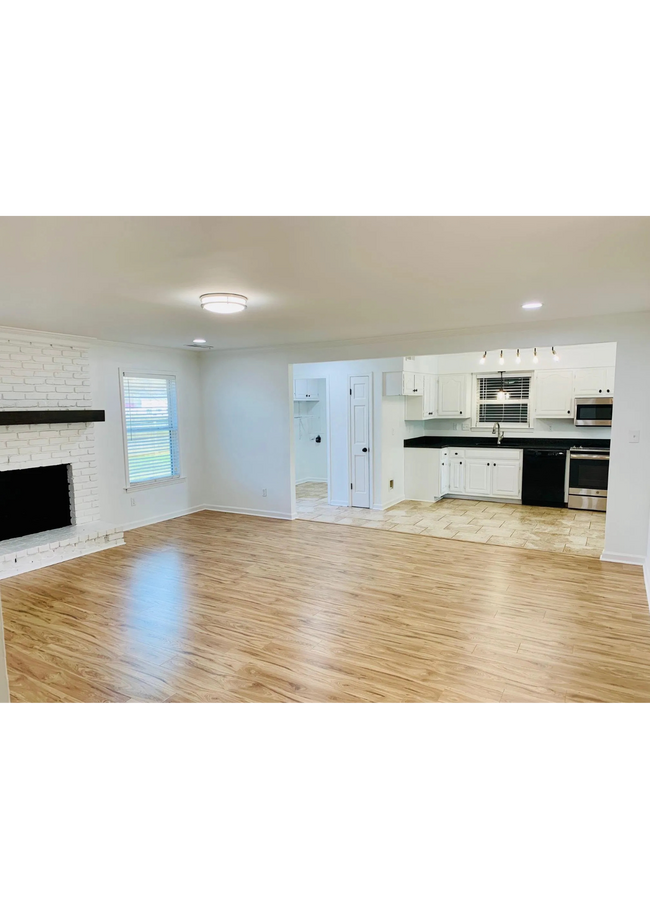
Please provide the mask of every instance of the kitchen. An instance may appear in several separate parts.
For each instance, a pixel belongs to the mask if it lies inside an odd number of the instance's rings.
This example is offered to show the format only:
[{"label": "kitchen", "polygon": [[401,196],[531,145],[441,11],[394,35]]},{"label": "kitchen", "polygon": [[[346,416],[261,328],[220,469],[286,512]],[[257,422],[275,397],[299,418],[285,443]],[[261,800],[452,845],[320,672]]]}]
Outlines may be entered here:
[{"label": "kitchen", "polygon": [[[303,506],[298,499],[298,516],[424,535],[599,557],[604,546],[610,435],[613,412],[615,343],[501,350],[395,359],[375,367],[375,388],[382,387],[374,406],[374,459],[369,468],[375,495],[373,502],[358,507],[353,500],[332,507],[325,488],[320,499]],[[346,475],[350,475],[346,453]]]}]

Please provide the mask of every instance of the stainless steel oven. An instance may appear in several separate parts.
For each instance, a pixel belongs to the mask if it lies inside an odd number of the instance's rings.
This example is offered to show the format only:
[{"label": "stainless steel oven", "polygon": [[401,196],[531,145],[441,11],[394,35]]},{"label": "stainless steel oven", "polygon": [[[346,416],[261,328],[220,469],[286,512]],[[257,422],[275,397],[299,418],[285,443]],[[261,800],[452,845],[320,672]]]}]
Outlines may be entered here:
[{"label": "stainless steel oven", "polygon": [[569,470],[569,491],[568,508],[599,511],[606,511],[609,464],[609,448],[572,447],[570,451]]},{"label": "stainless steel oven", "polygon": [[593,398],[580,398],[575,400],[575,405],[574,424],[577,426],[611,426],[612,422],[613,406],[613,398],[609,397],[595,397]]}]

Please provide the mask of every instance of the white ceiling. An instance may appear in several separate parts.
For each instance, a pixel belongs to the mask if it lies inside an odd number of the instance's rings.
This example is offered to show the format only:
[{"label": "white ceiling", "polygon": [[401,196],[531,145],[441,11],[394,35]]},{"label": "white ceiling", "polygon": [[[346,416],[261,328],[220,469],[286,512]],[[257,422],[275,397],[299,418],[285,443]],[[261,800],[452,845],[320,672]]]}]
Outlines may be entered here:
[{"label": "white ceiling", "polygon": [[[650,218],[522,217],[377,217],[259,217],[98,217],[0,218],[0,325],[156,345],[183,346],[201,336],[217,349],[368,337],[650,310]],[[241,292],[249,297],[248,311],[222,317],[200,310],[198,294],[211,291]],[[523,301],[542,299],[545,308],[529,315],[520,310]]]}]

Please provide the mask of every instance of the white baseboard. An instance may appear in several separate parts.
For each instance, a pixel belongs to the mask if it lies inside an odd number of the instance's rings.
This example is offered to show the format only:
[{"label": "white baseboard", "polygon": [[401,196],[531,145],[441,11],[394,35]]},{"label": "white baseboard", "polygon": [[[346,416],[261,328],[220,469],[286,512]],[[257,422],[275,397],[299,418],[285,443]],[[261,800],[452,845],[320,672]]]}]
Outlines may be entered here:
[{"label": "white baseboard", "polygon": [[328,502],[328,503],[333,506],[342,507],[348,507],[350,506],[349,502],[348,502],[332,500]]},{"label": "white baseboard", "polygon": [[256,516],[277,519],[292,520],[297,519],[297,515],[288,513],[257,509],[226,506],[206,505],[201,509],[223,513],[227,513],[250,516]]},{"label": "white baseboard", "polygon": [[295,483],[297,485],[314,483],[327,484],[327,478],[317,478],[307,477],[305,478],[297,479]]},{"label": "white baseboard", "polygon": [[645,560],[644,556],[628,555],[614,553],[604,552],[600,555],[600,560],[610,562],[628,564],[633,565],[644,566]]},{"label": "white baseboard", "polygon": [[372,505],[372,510],[384,511],[406,500],[403,494],[402,496],[398,496],[384,503],[376,503]]},{"label": "white baseboard", "polygon": [[123,531],[144,527],[170,519],[173,519],[202,511],[209,508],[205,505],[198,505],[193,507],[176,512],[164,514],[141,520],[122,524],[120,525]]}]

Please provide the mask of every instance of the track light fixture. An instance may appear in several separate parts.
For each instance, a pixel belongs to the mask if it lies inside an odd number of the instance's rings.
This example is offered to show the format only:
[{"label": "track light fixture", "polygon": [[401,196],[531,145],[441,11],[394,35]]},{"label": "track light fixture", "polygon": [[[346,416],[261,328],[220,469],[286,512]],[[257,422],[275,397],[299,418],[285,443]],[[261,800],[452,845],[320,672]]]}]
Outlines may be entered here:
[{"label": "track light fixture", "polygon": [[515,361],[517,364],[521,363],[520,351],[519,347],[516,351],[516,354]]},{"label": "track light fixture", "polygon": [[534,348],[532,361],[534,362],[532,363],[538,363],[538,361],[537,348]]},{"label": "track light fixture", "polygon": [[499,360],[499,364],[502,365],[504,364],[504,357],[503,350],[501,350],[500,353]]},{"label": "track light fixture", "polygon": [[487,356],[487,351],[484,351],[482,356],[479,361],[480,364],[485,364]]},{"label": "track light fixture", "polygon": [[556,351],[554,345],[552,348],[552,360],[556,362],[560,360],[559,356]]}]

